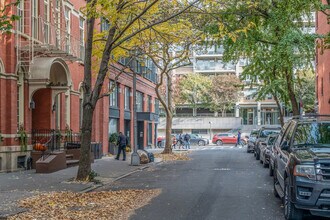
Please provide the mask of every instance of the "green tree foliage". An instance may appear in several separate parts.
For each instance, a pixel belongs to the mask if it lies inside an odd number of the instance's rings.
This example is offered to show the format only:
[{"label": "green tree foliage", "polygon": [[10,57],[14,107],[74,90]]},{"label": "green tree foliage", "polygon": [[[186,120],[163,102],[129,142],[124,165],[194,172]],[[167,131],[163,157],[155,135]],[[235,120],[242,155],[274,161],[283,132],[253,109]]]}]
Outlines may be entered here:
[{"label": "green tree foliage", "polygon": [[11,7],[16,6],[18,5],[20,1],[16,1],[16,2],[4,5],[1,5],[5,3],[0,2],[0,33],[3,32],[8,33],[13,27],[13,22],[19,19],[19,16],[9,13],[13,11],[10,11]]},{"label": "green tree foliage", "polygon": [[[294,114],[299,114],[297,98],[296,83],[300,80],[301,76],[294,73],[298,70],[311,68],[314,60],[314,44],[316,35],[302,32],[303,22],[303,18],[311,18],[311,13],[316,11],[320,5],[319,0],[312,0],[264,1],[260,0],[251,2],[247,1],[235,0],[228,4],[218,11],[218,20],[223,21],[217,26],[218,31],[209,35],[213,38],[217,40],[224,45],[225,51],[224,61],[234,60],[238,60],[243,57],[248,58],[249,62],[248,66],[244,69],[242,74],[243,78],[250,76],[255,84],[262,82],[259,94],[260,98],[268,93],[270,93],[281,101],[290,104]],[[222,32],[230,34],[223,35]]]},{"label": "green tree foliage", "polygon": [[193,108],[201,107],[205,107],[215,112],[221,112],[223,117],[227,110],[232,109],[238,100],[241,88],[241,83],[239,79],[234,75],[226,75],[206,76],[199,74],[188,74],[187,76],[180,80],[178,87],[180,91],[180,96],[181,104],[185,104],[190,106]]},{"label": "green tree foliage", "polygon": [[236,75],[229,74],[231,75],[222,75],[212,76],[210,79],[212,83],[207,94],[208,94],[207,99],[207,103],[210,109],[211,110],[215,112],[221,112],[223,117],[224,117],[227,110],[230,110],[234,108],[235,104],[238,100],[240,95],[240,91],[242,87],[241,81],[240,81]]},{"label": "green tree foliage", "polygon": [[212,86],[212,82],[209,77],[200,74],[196,74],[192,73],[188,74],[182,78],[179,82],[178,86],[180,93],[180,98],[181,104],[185,104],[188,105],[193,108],[202,107],[207,107],[207,101],[206,97],[209,91]]}]

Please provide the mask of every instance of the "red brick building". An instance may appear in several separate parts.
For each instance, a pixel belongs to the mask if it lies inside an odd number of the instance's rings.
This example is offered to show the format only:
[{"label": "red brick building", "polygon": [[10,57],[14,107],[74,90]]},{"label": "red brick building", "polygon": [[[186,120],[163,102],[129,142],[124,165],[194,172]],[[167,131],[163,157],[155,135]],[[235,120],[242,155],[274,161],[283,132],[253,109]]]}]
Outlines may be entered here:
[{"label": "red brick building", "polygon": [[[319,111],[320,114],[330,114],[330,51],[329,49],[325,50],[318,49],[317,54],[316,64],[317,66],[317,92]],[[330,26],[329,21],[327,17],[324,13],[318,12],[317,15],[317,33],[320,34],[326,34],[330,32]],[[322,0],[323,4],[327,4],[327,0]]]},{"label": "red brick building", "polygon": [[[61,138],[61,150],[67,137],[67,132],[71,130],[70,140],[79,140],[79,132],[82,119],[81,104],[84,93],[82,87],[84,65],[83,61],[84,55],[85,20],[79,9],[87,2],[83,0],[21,0],[18,6],[10,8],[10,13],[20,15],[21,19],[17,21],[11,34],[0,33],[0,131],[2,139],[0,143],[0,171],[13,171],[24,167],[37,137],[39,142],[49,143],[49,135],[54,133]],[[132,97],[130,93],[129,109],[125,109],[125,89],[132,91],[132,75],[126,72],[118,80],[117,104],[116,108],[109,108],[113,98],[105,97],[100,99],[94,112],[93,141],[102,143],[104,153],[108,153],[109,123],[110,116],[117,120],[117,131],[124,131],[128,134],[133,129],[132,116],[131,112],[133,108]],[[144,107],[138,115],[141,120],[140,124],[141,146],[148,146],[148,140],[155,140],[155,119],[150,119],[151,113],[143,117],[143,111],[155,112],[155,98],[154,82],[139,75],[137,88],[142,94],[142,106]],[[110,83],[107,78],[103,92],[107,92]],[[11,0],[5,0],[2,4],[9,4]],[[151,106],[147,104],[150,96]],[[26,138],[28,143],[24,144]],[[20,132],[20,128],[25,132]]]}]

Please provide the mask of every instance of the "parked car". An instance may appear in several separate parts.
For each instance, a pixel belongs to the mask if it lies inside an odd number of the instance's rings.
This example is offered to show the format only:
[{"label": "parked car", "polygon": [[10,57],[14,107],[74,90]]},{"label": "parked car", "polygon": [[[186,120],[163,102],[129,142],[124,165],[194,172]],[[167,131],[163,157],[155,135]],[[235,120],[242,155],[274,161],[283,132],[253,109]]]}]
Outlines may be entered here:
[{"label": "parked car", "polygon": [[237,138],[234,134],[230,133],[221,133],[214,135],[212,141],[212,143],[217,145],[220,146],[224,144],[236,144],[237,142]]},{"label": "parked car", "polygon": [[[165,146],[165,141],[166,137],[164,136],[159,136],[161,137],[157,137],[156,143],[157,141],[157,147],[160,148],[164,148]],[[172,143],[175,144],[176,144],[177,141],[176,136],[175,134],[170,135],[172,136]]]},{"label": "parked car", "polygon": [[330,126],[330,115],[326,116],[308,116],[297,118],[290,120],[288,125],[283,133],[281,133],[275,144],[275,148],[277,153],[275,157],[274,182],[274,193],[276,197],[281,197],[284,203],[284,215],[286,220],[297,219],[302,219],[304,216],[304,211],[308,211],[313,215],[326,217],[330,217]]},{"label": "parked car", "polygon": [[[273,176],[274,170],[275,159],[275,155],[277,154],[275,146],[275,144],[277,140],[277,138],[271,149],[270,148],[270,153],[269,170],[269,175],[272,176]],[[283,133],[288,125],[288,122],[286,122],[283,126],[279,134],[278,133],[278,138],[280,138],[283,134]]]},{"label": "parked car", "polygon": [[[190,143],[191,145],[195,145],[204,146],[209,144],[209,140],[206,138],[204,138],[196,134],[189,134],[190,136]],[[177,145],[178,144],[183,145],[185,144],[180,142],[179,137],[180,134],[177,134],[176,137],[178,141]],[[182,137],[182,140],[184,140],[184,138],[185,134],[181,134]]]},{"label": "parked car", "polygon": [[259,130],[252,130],[250,134],[249,138],[247,142],[247,153],[253,152],[254,151],[254,147],[258,133],[259,133]]},{"label": "parked car", "polygon": [[268,136],[265,142],[262,142],[260,146],[260,161],[263,165],[264,168],[268,167],[270,162],[270,158],[271,150],[278,136],[278,134],[272,134]]},{"label": "parked car", "polygon": [[259,131],[254,147],[254,155],[256,158],[256,160],[259,160],[260,158],[260,146],[265,142],[267,137],[272,134],[277,133],[279,133],[281,129],[281,127],[262,127]]}]

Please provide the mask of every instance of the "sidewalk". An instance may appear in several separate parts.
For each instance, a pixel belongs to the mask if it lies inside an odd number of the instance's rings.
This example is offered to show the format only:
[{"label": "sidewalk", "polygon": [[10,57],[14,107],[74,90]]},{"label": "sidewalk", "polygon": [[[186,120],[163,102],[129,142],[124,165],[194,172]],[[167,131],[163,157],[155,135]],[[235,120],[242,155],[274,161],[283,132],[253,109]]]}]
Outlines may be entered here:
[{"label": "sidewalk", "polygon": [[104,157],[95,161],[92,165],[92,169],[99,175],[95,179],[100,182],[99,184],[89,183],[78,183],[70,182],[77,175],[78,166],[72,167],[49,174],[39,174],[35,173],[35,170],[24,171],[8,173],[0,173],[0,219],[8,215],[14,214],[23,211],[16,206],[16,201],[20,199],[32,196],[38,193],[54,191],[62,191],[85,192],[90,191],[100,186],[105,185],[124,177],[134,172],[147,168],[160,162],[160,160],[155,158],[156,162],[138,166],[130,166],[130,153],[127,157],[128,161],[116,160],[112,157]]}]

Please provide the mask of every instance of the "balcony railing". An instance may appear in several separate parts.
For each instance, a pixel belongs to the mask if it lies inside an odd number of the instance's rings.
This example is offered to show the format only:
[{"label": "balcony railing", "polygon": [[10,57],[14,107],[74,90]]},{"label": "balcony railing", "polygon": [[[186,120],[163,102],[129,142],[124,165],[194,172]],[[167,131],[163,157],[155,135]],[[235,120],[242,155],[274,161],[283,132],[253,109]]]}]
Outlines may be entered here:
[{"label": "balcony railing", "polygon": [[58,25],[51,22],[45,21],[42,17],[32,19],[32,27],[33,28],[31,37],[32,41],[32,45],[21,44],[25,46],[20,49],[23,50],[31,50],[31,46],[33,47],[33,51],[37,53],[44,53],[48,55],[67,57],[68,58],[83,59],[84,51],[84,42],[81,42],[81,40],[76,38],[72,35],[65,29],[63,29],[63,25]]}]

